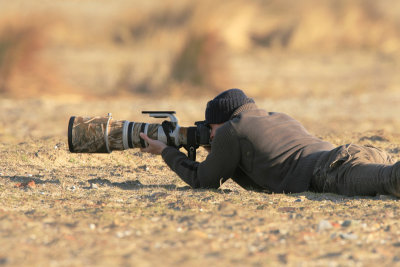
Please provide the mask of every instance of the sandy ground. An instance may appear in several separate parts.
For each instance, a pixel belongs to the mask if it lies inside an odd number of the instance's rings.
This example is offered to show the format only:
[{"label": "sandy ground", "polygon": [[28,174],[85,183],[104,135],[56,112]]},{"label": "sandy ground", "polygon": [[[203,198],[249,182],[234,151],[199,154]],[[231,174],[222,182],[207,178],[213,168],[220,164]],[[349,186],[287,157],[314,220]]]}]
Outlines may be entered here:
[{"label": "sandy ground", "polygon": [[[135,149],[107,154],[72,154],[68,152],[66,131],[69,117],[73,115],[102,115],[112,111],[114,118],[138,121],[153,121],[140,114],[140,110],[159,109],[176,109],[181,125],[188,126],[194,121],[202,119],[206,99],[145,99],[137,98],[89,100],[80,97],[63,96],[48,98],[24,99],[0,99],[0,266],[156,266],[202,266],[206,265],[229,266],[261,266],[265,265],[312,266],[387,266],[400,264],[400,226],[398,222],[400,205],[397,199],[389,196],[363,197],[346,197],[330,194],[318,194],[307,192],[300,194],[268,194],[245,191],[232,182],[226,182],[220,190],[193,190],[184,183],[165,165],[160,157],[143,154]],[[370,144],[383,148],[397,158],[400,147],[399,94],[392,91],[391,95],[369,94],[337,99],[307,98],[299,99],[255,99],[259,106],[269,110],[286,112],[304,123],[310,132],[335,144],[350,143]],[[207,153],[200,148],[198,158],[203,160]]]}]

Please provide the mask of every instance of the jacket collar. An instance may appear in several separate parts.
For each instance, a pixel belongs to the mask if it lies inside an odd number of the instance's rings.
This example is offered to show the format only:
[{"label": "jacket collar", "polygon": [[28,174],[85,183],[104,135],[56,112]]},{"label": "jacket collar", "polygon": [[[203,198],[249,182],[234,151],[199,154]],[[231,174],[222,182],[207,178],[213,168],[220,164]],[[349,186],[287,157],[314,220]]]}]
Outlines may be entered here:
[{"label": "jacket collar", "polygon": [[257,105],[254,103],[248,103],[246,104],[245,104],[236,109],[233,113],[230,119],[231,119],[239,115],[241,112],[249,110],[253,110],[258,109]]}]

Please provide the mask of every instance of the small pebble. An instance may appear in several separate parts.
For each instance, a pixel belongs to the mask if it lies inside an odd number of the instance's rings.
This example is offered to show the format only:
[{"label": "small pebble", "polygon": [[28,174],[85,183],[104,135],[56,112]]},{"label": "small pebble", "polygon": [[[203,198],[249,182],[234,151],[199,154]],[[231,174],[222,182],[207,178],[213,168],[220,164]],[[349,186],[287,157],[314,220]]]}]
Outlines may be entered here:
[{"label": "small pebble", "polygon": [[150,220],[153,222],[157,222],[161,219],[158,217],[152,217]]},{"label": "small pebble", "polygon": [[129,236],[133,233],[132,232],[128,230],[121,232],[117,232],[116,235],[118,238],[121,238]]},{"label": "small pebble", "polygon": [[89,225],[89,227],[91,230],[95,230],[96,229],[96,225],[92,223]]},{"label": "small pebble", "polygon": [[91,183],[91,188],[94,189],[98,189],[98,185],[95,183]]},{"label": "small pebble", "polygon": [[281,229],[279,230],[280,234],[284,235],[288,234],[289,231],[286,229]]},{"label": "small pebble", "polygon": [[68,189],[71,191],[75,191],[76,189],[77,188],[73,185],[74,186],[70,186]]},{"label": "small pebble", "polygon": [[116,235],[119,239],[120,238],[124,237],[124,234],[121,232],[117,232]]},{"label": "small pebble", "polygon": [[275,229],[268,231],[272,234],[279,234],[280,232],[280,230],[278,229]]},{"label": "small pebble", "polygon": [[356,234],[350,233],[341,233],[340,236],[342,239],[350,240],[354,240],[358,239],[358,236]]},{"label": "small pebble", "polygon": [[326,220],[321,220],[318,225],[318,229],[317,229],[318,231],[322,231],[326,230],[331,229],[333,228],[332,224],[330,222]]},{"label": "small pebble", "polygon": [[250,253],[254,253],[257,252],[257,247],[253,246],[254,245],[250,245],[249,244],[248,249]]},{"label": "small pebble", "polygon": [[351,225],[352,221],[350,220],[346,220],[340,225],[343,227],[349,227]]}]

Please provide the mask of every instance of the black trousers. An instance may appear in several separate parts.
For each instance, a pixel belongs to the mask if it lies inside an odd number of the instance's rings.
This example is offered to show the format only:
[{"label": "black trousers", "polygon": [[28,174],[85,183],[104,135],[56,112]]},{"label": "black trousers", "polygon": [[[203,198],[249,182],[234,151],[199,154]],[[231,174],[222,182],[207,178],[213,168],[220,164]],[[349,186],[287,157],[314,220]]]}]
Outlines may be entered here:
[{"label": "black trousers", "polygon": [[370,146],[363,146],[351,144],[347,144],[336,148],[331,151],[325,153],[318,161],[314,169],[313,176],[310,187],[310,191],[321,192],[327,192],[350,196],[359,195],[364,195],[373,196],[379,194],[391,194],[400,197],[400,162],[395,162],[389,154],[377,148]]}]

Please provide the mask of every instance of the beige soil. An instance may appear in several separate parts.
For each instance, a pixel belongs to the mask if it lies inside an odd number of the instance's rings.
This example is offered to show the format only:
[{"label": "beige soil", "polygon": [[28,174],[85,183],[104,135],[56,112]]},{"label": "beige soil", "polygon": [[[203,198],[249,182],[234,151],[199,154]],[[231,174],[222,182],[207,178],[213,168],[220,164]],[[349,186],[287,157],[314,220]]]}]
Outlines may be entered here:
[{"label": "beige soil", "polygon": [[[0,265],[11,266],[141,266],[172,265],[199,266],[210,265],[227,266],[231,265],[348,266],[394,265],[400,261],[400,226],[398,222],[400,205],[397,199],[389,196],[365,197],[346,197],[330,194],[317,194],[308,192],[300,194],[266,194],[245,191],[232,182],[225,183],[221,190],[193,190],[187,186],[165,165],[160,157],[142,154],[138,149],[99,155],[73,154],[68,152],[66,131],[69,115],[102,115],[112,111],[114,118],[138,121],[154,121],[140,114],[141,109],[175,109],[182,125],[189,126],[193,121],[202,119],[205,99],[127,99],[87,100],[66,96],[58,98],[43,98],[20,100],[0,99]],[[336,144],[352,142],[373,145],[383,148],[397,158],[400,147],[399,94],[388,95],[369,95],[327,100],[315,98],[278,100],[256,99],[259,107],[286,112],[304,123],[311,132]],[[203,160],[207,153],[200,149],[198,159]]]}]

